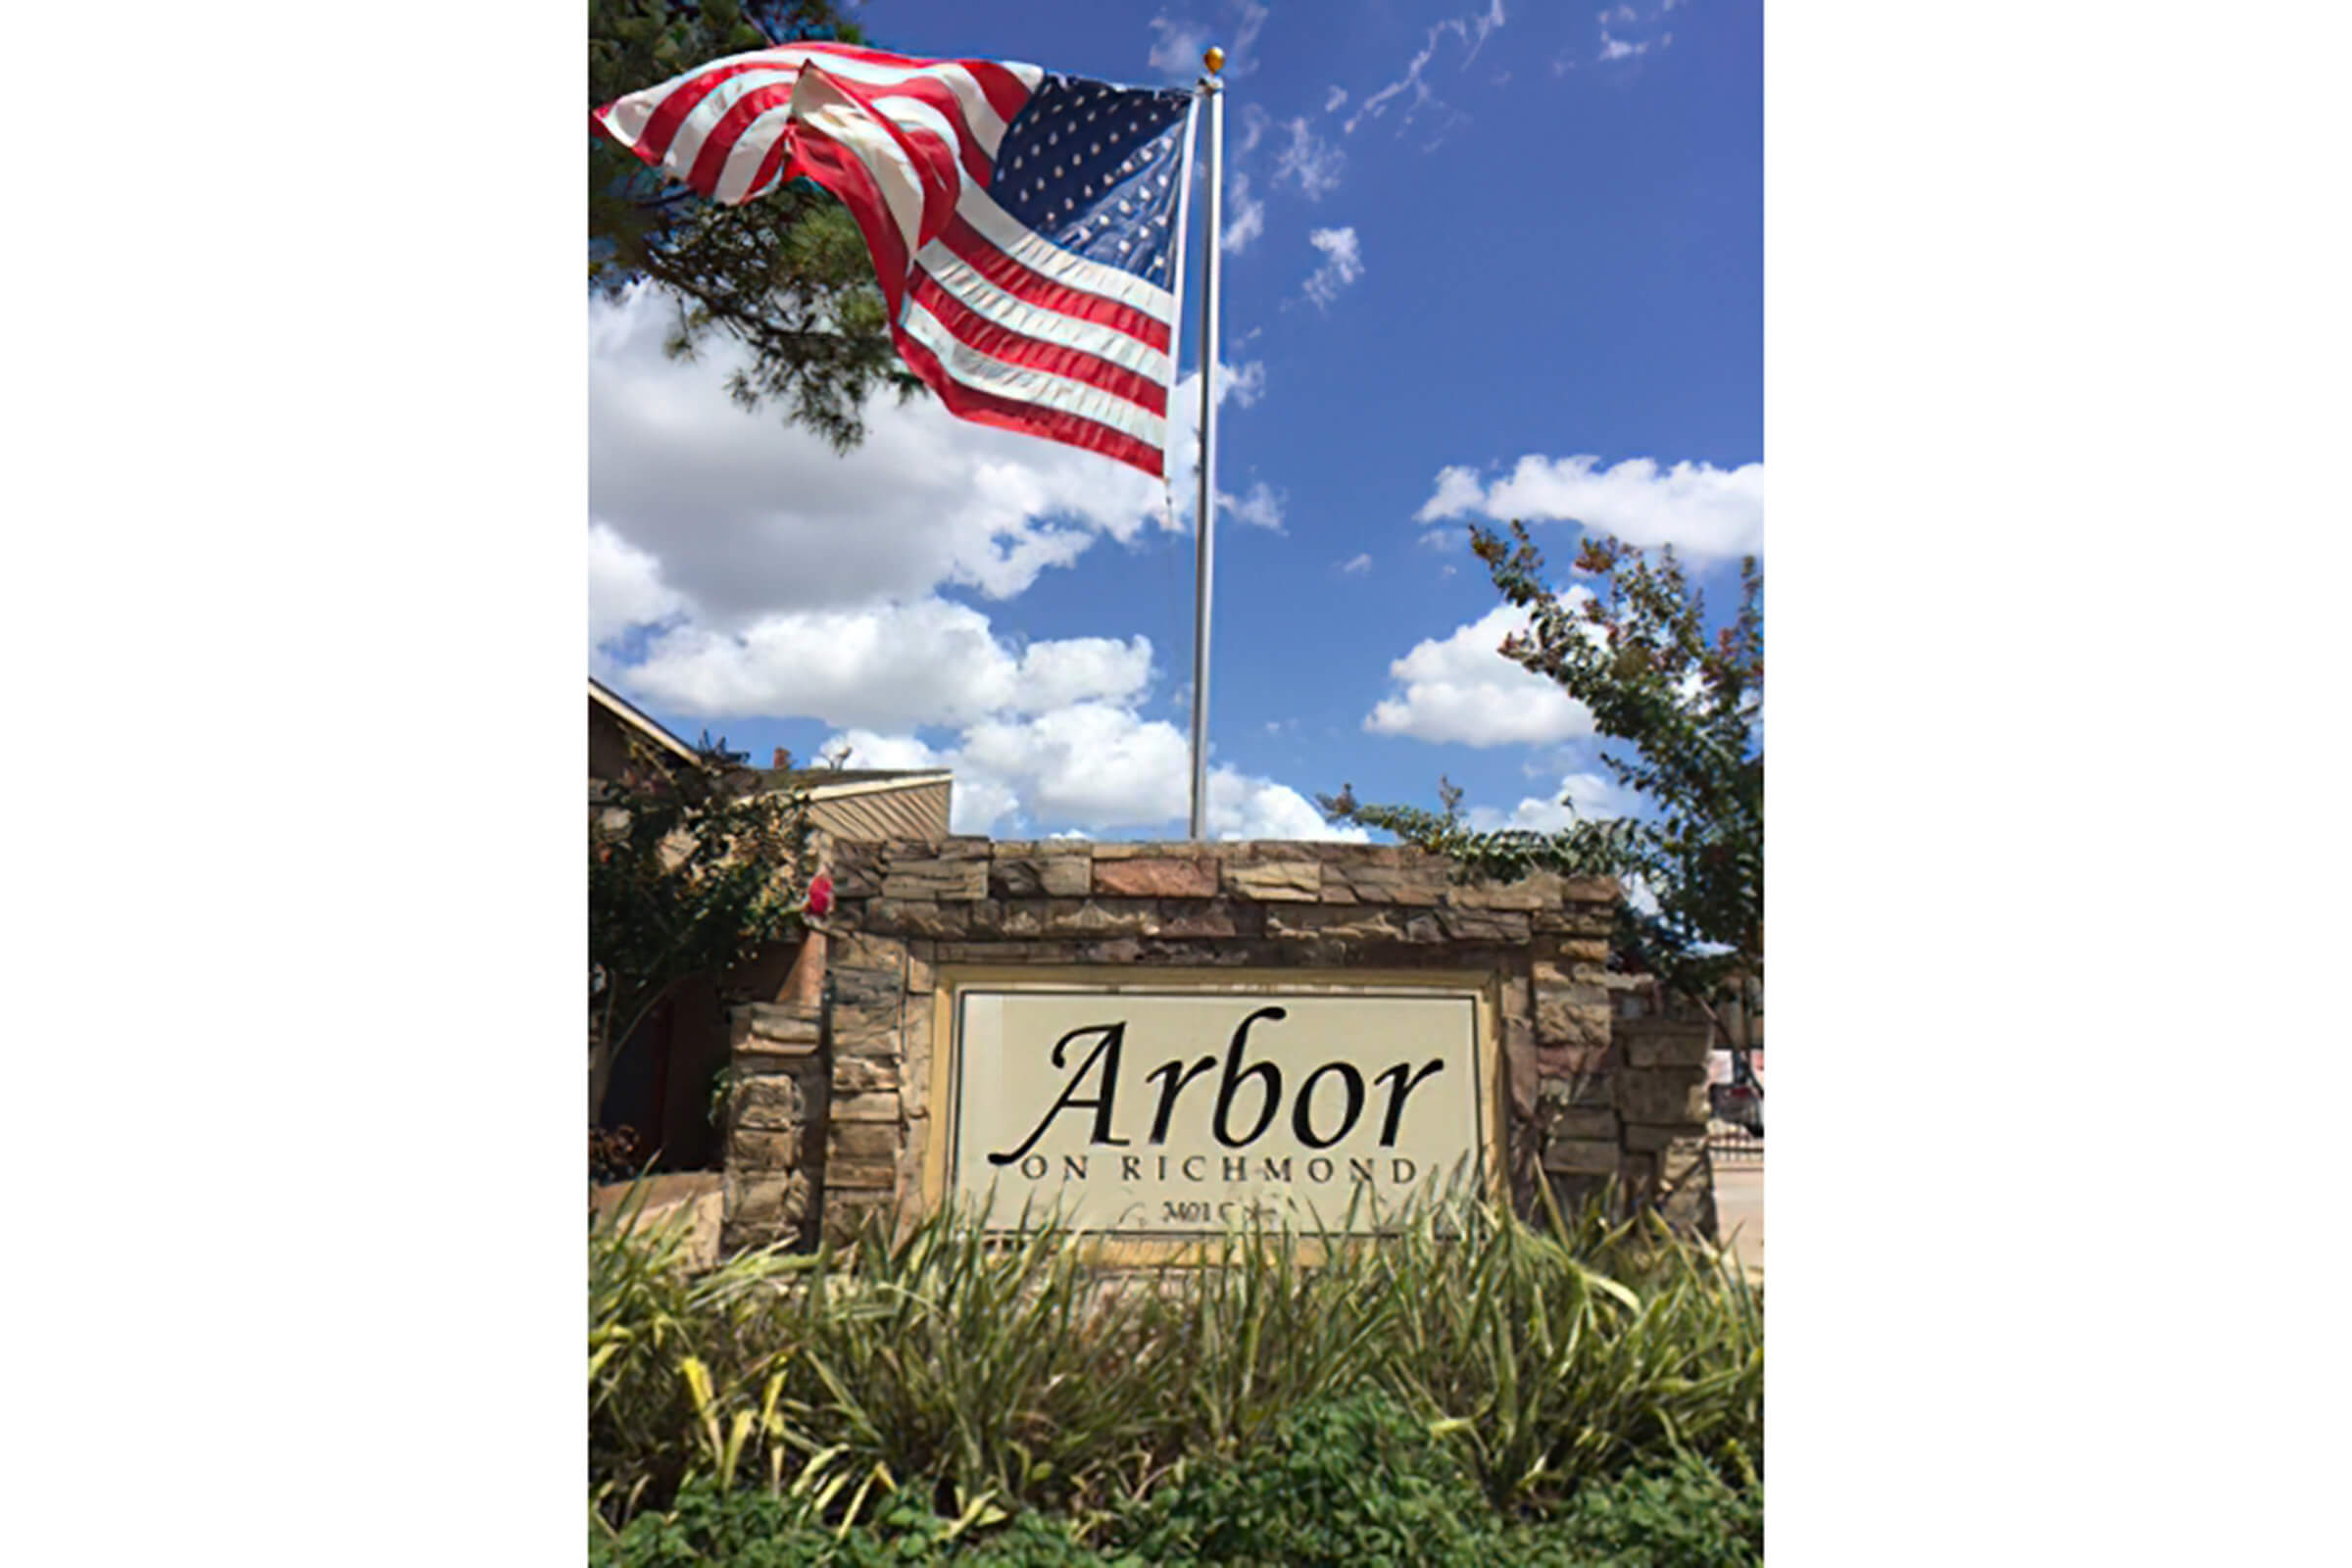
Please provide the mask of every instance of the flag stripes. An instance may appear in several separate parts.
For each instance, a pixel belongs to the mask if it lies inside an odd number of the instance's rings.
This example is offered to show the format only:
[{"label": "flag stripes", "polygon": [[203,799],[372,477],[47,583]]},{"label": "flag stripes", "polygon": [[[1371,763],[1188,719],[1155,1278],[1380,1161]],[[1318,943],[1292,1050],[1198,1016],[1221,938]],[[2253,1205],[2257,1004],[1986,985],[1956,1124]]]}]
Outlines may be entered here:
[{"label": "flag stripes", "polygon": [[[1160,126],[1184,124],[1168,95],[1051,78],[1055,120],[1023,139],[1016,123],[1050,78],[1036,67],[971,60],[932,61],[835,43],[800,43],[718,61],[595,111],[593,123],[640,157],[712,201],[740,205],[806,175],[844,203],[865,238],[884,294],[899,354],[955,416],[1093,450],[1156,476],[1164,472],[1177,297],[1143,274],[1168,268],[1167,203],[1153,212],[1133,170],[1152,168]],[[1008,137],[1014,163],[1035,162],[1028,207],[1052,211],[1059,228],[1013,217],[990,190],[1004,178]],[[1093,164],[1081,169],[1080,104],[1087,122],[1129,111],[1127,161],[1113,171],[1096,129]],[[1078,241],[1093,235],[1092,257],[1048,235]]]}]

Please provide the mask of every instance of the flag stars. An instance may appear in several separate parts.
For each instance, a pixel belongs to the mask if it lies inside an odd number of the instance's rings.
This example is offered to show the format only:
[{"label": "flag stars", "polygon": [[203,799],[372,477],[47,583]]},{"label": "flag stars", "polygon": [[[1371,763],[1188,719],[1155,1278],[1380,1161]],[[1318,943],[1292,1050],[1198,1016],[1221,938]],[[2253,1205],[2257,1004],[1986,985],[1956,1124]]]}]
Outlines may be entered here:
[{"label": "flag stars", "polygon": [[[997,189],[1009,215],[1060,248],[1164,286],[1173,270],[1170,175],[1180,165],[1183,127],[1191,97],[1182,93],[1133,93],[1059,76],[1051,77],[1000,147],[1000,169],[1020,178],[1004,178]],[[1028,170],[1033,153],[1038,167],[1033,175]],[[1065,131],[1071,146],[1060,146]]]}]

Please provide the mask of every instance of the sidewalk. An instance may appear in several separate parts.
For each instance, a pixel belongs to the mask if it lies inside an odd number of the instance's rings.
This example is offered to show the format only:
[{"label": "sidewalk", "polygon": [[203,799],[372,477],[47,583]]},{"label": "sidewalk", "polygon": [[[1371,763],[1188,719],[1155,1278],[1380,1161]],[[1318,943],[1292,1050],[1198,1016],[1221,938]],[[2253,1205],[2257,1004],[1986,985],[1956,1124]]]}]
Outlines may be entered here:
[{"label": "sidewalk", "polygon": [[[656,1175],[646,1181],[640,1208],[631,1229],[674,1223],[683,1215],[689,1227],[686,1245],[690,1269],[714,1267],[719,1257],[719,1235],[723,1209],[722,1179],[718,1172],[683,1172]],[[591,1211],[598,1216],[610,1215],[631,1198],[631,1184],[621,1183],[591,1188]]]},{"label": "sidewalk", "polygon": [[1718,1233],[1746,1268],[1760,1277],[1764,1268],[1764,1169],[1761,1161],[1716,1162],[1713,1173]]}]

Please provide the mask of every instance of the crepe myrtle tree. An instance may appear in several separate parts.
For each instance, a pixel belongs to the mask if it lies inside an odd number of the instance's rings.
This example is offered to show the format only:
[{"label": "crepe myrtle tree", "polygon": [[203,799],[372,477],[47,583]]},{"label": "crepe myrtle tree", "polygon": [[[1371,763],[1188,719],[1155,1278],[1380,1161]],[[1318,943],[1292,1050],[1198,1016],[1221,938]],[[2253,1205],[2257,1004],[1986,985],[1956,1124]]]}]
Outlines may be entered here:
[{"label": "crepe myrtle tree", "polygon": [[591,1121],[600,1114],[616,1056],[652,1010],[690,976],[725,969],[801,928],[808,915],[823,915],[830,903],[830,881],[810,874],[810,830],[805,792],[762,788],[763,779],[705,734],[694,763],[664,762],[633,740],[622,773],[592,798],[589,815],[589,1034]]},{"label": "crepe myrtle tree", "polygon": [[1600,761],[1617,784],[1643,802],[1640,814],[1606,820],[1579,818],[1558,831],[1472,831],[1459,812],[1460,791],[1442,779],[1439,809],[1355,803],[1350,791],[1318,798],[1328,817],[1389,831],[1401,841],[1452,858],[1462,877],[1511,879],[1536,869],[1621,877],[1631,895],[1620,903],[1613,964],[1654,976],[1722,1024],[1718,1005],[1763,975],[1763,579],[1754,557],[1740,564],[1740,602],[1736,614],[1710,636],[1702,597],[1669,547],[1651,561],[1642,550],[1604,535],[1588,534],[1573,564],[1592,591],[1563,599],[1543,578],[1544,561],[1523,523],[1513,521],[1509,536],[1473,525],[1471,545],[1506,601],[1529,613],[1528,628],[1500,644],[1501,655],[1551,680],[1588,709],[1604,743]]},{"label": "crepe myrtle tree", "polygon": [[[747,411],[772,406],[845,452],[862,440],[866,400],[877,391],[895,392],[902,401],[923,390],[896,355],[866,244],[845,207],[807,180],[796,180],[744,206],[728,207],[704,200],[591,128],[588,164],[588,260],[591,290],[612,298],[644,280],[663,292],[678,310],[665,347],[673,357],[690,358],[714,337],[741,345],[747,362],[730,376],[730,393]],[[592,110],[716,59],[805,37],[862,42],[861,31],[827,0],[589,0],[588,90]]]}]

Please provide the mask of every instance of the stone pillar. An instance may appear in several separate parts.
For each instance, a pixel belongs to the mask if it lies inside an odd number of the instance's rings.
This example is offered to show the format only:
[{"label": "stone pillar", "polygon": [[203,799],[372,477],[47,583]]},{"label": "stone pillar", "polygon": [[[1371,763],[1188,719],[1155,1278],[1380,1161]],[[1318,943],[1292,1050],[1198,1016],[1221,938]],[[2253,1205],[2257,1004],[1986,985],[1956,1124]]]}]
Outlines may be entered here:
[{"label": "stone pillar", "polygon": [[1624,1058],[1615,1075],[1613,1102],[1623,1122],[1624,1168],[1629,1189],[1639,1200],[1656,1205],[1669,1221],[1711,1238],[1718,1234],[1706,1135],[1709,1107],[1707,1068],[1712,1040],[1711,1025],[1704,1020],[1652,1017],[1615,1020]]},{"label": "stone pillar", "polygon": [[826,968],[826,934],[821,930],[811,927],[807,931],[784,983],[780,1000],[796,1005],[813,1008],[821,1005]]},{"label": "stone pillar", "polygon": [[[919,1160],[928,1125],[910,1120],[908,1100],[916,1070],[914,1036],[928,1043],[928,994],[917,1004],[909,992],[911,956],[903,940],[861,932],[840,936],[831,962],[831,1051],[827,1067],[831,1108],[824,1128],[824,1193],[822,1236],[844,1243],[871,1217],[897,1209],[901,1193],[920,1191]],[[909,1154],[918,1162],[909,1185],[902,1168]],[[921,1052],[920,1071],[927,1082],[929,1056]]]},{"label": "stone pillar", "polygon": [[732,1008],[730,1077],[726,1110],[722,1243],[729,1250],[784,1239],[806,1241],[813,1229],[817,1196],[811,1130],[823,1126],[825,1098],[820,1008],[797,1004],[753,1003]]},{"label": "stone pillar", "polygon": [[1530,1141],[1562,1212],[1570,1216],[1625,1175],[1620,1124],[1611,1082],[1620,1057],[1613,1049],[1612,976],[1605,970],[1617,887],[1605,878],[1569,879],[1556,906],[1538,912],[1529,969],[1533,1001],[1531,1056],[1538,1089]]}]

